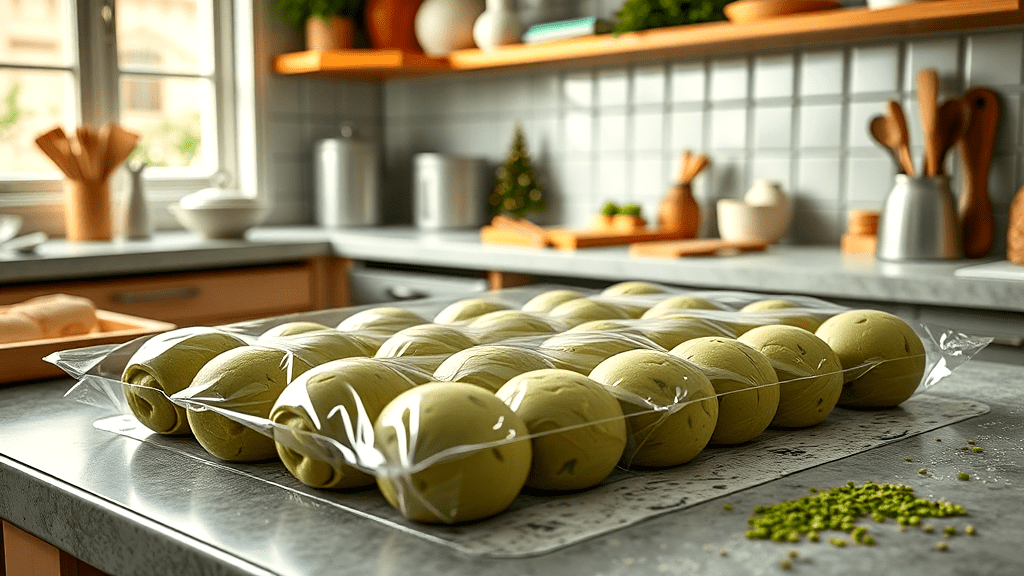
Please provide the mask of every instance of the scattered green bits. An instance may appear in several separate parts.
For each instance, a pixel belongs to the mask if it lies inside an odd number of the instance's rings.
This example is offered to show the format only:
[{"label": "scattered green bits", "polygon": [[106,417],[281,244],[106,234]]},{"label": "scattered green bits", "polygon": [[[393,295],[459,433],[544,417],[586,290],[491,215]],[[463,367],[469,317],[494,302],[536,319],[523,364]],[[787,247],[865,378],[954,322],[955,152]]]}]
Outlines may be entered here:
[{"label": "scattered green bits", "polygon": [[960,472],[961,473],[957,473],[957,475],[958,479],[962,481],[966,481],[970,479],[970,477],[968,474]]},{"label": "scattered green bits", "polygon": [[790,550],[788,554],[789,557],[792,558],[797,558],[798,556],[798,551],[796,550]]},{"label": "scattered green bits", "polygon": [[835,538],[831,538],[829,541],[830,544],[837,547],[845,547],[846,543],[846,541],[842,539]]},{"label": "scattered green bits", "polygon": [[973,446],[973,451],[977,453],[983,452],[983,448],[979,446],[975,446],[974,448]]},{"label": "scattered green bits", "polygon": [[780,565],[782,569],[788,570],[792,568],[792,562],[789,560],[783,560]]},{"label": "scattered green bits", "polygon": [[731,511],[733,510],[733,506],[732,505],[727,503],[723,507],[723,509],[727,511]]},{"label": "scattered green bits", "polygon": [[809,490],[810,493],[816,493],[819,491],[814,487],[810,487]]},{"label": "scattered green bits", "polygon": [[936,543],[935,547],[937,550],[945,552],[949,549],[949,546],[947,542],[939,541],[941,542]]},{"label": "scattered green bits", "polygon": [[951,526],[947,526],[943,531],[946,536],[952,536],[956,534],[956,530],[955,527]]},{"label": "scattered green bits", "polygon": [[865,545],[872,546],[876,544],[876,541],[870,535],[866,535],[861,543],[861,544]]},{"label": "scattered green bits", "polygon": [[903,459],[907,462],[911,462],[913,461],[911,457],[906,457]]},{"label": "scattered green bits", "polygon": [[973,445],[975,444],[975,440],[971,439],[967,440],[967,442],[968,444]]},{"label": "scattered green bits", "polygon": [[976,534],[976,530],[974,526],[972,525],[968,525],[965,529],[965,533],[971,536],[977,535]]},{"label": "scattered green bits", "polygon": [[922,531],[928,533],[932,533],[935,529],[930,525],[927,525],[927,524],[922,527]]},{"label": "scattered green bits", "polygon": [[720,556],[724,556],[723,557],[728,555],[728,553],[726,549],[723,548],[719,550],[719,552]]},{"label": "scattered green bits", "polygon": [[936,442],[940,442],[942,441],[941,438],[936,437],[935,440]]},{"label": "scattered green bits", "polygon": [[923,475],[925,475],[927,472],[928,471],[924,468],[922,468],[918,470],[918,474]]},{"label": "scattered green bits", "polygon": [[820,537],[819,533],[815,531],[812,531],[808,533],[808,538],[811,542],[815,542],[815,543],[819,542],[820,538]]}]

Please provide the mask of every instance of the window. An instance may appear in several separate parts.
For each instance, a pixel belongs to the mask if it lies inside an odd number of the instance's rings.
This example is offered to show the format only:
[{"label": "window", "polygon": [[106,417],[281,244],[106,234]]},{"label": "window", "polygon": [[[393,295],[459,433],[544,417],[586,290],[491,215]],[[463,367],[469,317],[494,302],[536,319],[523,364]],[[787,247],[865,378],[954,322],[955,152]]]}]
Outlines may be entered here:
[{"label": "window", "polygon": [[147,192],[168,200],[206,186],[217,171],[237,174],[233,143],[234,109],[232,99],[231,2],[207,0],[0,0],[0,91],[0,211],[17,211],[17,206],[58,203],[62,175],[34,143],[35,137],[58,125],[70,133],[77,126],[115,122],[143,136],[130,161],[146,161]]}]

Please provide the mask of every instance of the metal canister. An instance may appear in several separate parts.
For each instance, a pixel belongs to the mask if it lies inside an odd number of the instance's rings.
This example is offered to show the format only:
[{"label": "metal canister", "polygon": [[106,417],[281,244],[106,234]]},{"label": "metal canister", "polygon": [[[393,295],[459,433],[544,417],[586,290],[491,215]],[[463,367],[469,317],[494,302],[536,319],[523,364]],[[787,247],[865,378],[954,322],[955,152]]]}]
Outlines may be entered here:
[{"label": "metal canister", "polygon": [[414,211],[416,225],[424,230],[479,227],[486,223],[487,215],[486,162],[481,159],[456,157],[434,153],[415,154],[413,167]]},{"label": "metal canister", "polygon": [[379,206],[379,164],[377,148],[371,143],[354,137],[350,127],[342,128],[342,137],[318,140],[314,146],[314,176],[315,216],[317,224],[328,228],[377,225],[380,221]]},{"label": "metal canister", "polygon": [[947,176],[913,177],[898,173],[894,187],[887,197],[879,222],[876,255],[877,259],[889,261],[953,259],[964,257],[955,204]]}]

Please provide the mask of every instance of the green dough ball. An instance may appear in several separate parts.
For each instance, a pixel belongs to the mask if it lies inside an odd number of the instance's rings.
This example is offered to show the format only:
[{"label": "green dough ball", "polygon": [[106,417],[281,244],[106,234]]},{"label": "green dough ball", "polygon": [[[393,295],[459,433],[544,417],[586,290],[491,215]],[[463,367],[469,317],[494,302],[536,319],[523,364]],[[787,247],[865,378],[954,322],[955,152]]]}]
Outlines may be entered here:
[{"label": "green dough ball", "polygon": [[634,350],[613,356],[602,362],[590,373],[590,378],[608,387],[618,400],[626,417],[628,440],[622,462],[628,465],[659,467],[675,466],[693,460],[708,443],[715,428],[718,416],[718,404],[712,384],[698,368],[669,353],[646,350]]},{"label": "green dough ball", "polygon": [[622,352],[644,348],[650,348],[655,345],[647,339],[628,334],[604,331],[605,332],[567,332],[555,335],[540,344],[540,351],[558,368],[565,369],[587,375],[599,364],[606,359]]},{"label": "green dough ball", "polygon": [[491,312],[510,309],[508,305],[502,303],[484,299],[466,299],[452,303],[440,311],[434,318],[434,322],[440,324],[458,324],[467,322]]},{"label": "green dough ball", "polygon": [[569,333],[607,331],[622,332],[639,334],[640,331],[636,328],[636,324],[632,320],[610,319],[605,320],[593,320],[573,327],[566,331]]},{"label": "green dough ball", "polygon": [[626,425],[618,401],[603,386],[580,374],[566,370],[546,369],[530,372],[514,377],[496,392],[496,396],[512,409],[525,423],[532,437],[533,459],[526,486],[542,490],[579,490],[597,485],[613,471],[623,452],[626,442]]},{"label": "green dough ball", "polygon": [[719,411],[717,423],[710,443],[726,445],[740,444],[751,440],[763,432],[772,421],[778,408],[780,396],[777,376],[770,361],[763,354],[738,340],[721,337],[704,337],[686,341],[670,352],[698,366],[708,377],[714,388],[719,400]]},{"label": "green dough ball", "polygon": [[[312,367],[297,356],[280,349],[254,345],[235,348],[219,355],[208,363],[198,372],[191,385],[176,396],[237,413],[266,419],[278,398],[288,384]],[[212,410],[189,407],[187,411],[188,422],[197,440],[211,454],[226,461],[241,462],[263,460],[275,457],[276,451],[273,439]]]},{"label": "green dough ball", "polygon": [[875,310],[853,310],[835,316],[825,321],[815,334],[823,340],[835,351],[844,371],[844,383],[839,405],[860,408],[879,408],[896,406],[909,398],[917,388],[924,374],[926,363],[925,349],[920,338],[908,324],[895,315]]},{"label": "green dough ball", "polygon": [[366,449],[365,438],[383,408],[402,392],[412,388],[411,382],[378,360],[363,358],[350,358],[330,362],[313,368],[301,375],[285,388],[270,411],[270,419],[288,430],[277,429],[275,433],[276,450],[288,470],[304,484],[317,488],[334,488],[345,489],[374,485],[374,476],[351,466],[352,458],[328,451],[323,446],[323,441],[305,434],[288,432],[292,430],[329,438],[352,450]]},{"label": "green dough ball", "polygon": [[476,385],[493,393],[511,379],[529,371],[552,368],[553,364],[544,358],[543,354],[528,349],[501,345],[484,345],[470,348],[454,354],[441,363],[433,375],[435,381],[453,381]]},{"label": "green dough ball", "polygon": [[312,322],[297,321],[284,323],[269,329],[259,336],[260,340],[304,333],[331,329],[327,326]]},{"label": "green dough ball", "polygon": [[167,435],[188,434],[190,430],[185,409],[171,402],[170,396],[188,387],[201,368],[221,353],[246,344],[241,338],[210,328],[196,327],[174,330],[156,335],[145,342],[131,357],[121,377],[125,397],[131,410],[140,422],[155,432]]},{"label": "green dough ball", "polygon": [[522,310],[526,312],[543,313],[548,313],[558,305],[567,301],[585,297],[583,294],[573,290],[564,289],[562,290],[554,290],[542,293],[532,298],[523,305]]},{"label": "green dough ball", "polygon": [[628,295],[655,294],[665,293],[666,289],[662,286],[652,283],[640,281],[627,281],[614,284],[604,289],[601,293],[602,296],[610,297]]},{"label": "green dough ball", "polygon": [[549,313],[551,317],[558,319],[569,327],[573,327],[594,320],[621,319],[630,319],[629,314],[621,307],[607,302],[584,298],[566,301],[557,306]]},{"label": "green dough ball", "polygon": [[526,425],[512,410],[487,390],[468,384],[445,382],[424,384],[401,394],[384,408],[373,427],[377,445],[385,461],[384,473],[377,475],[377,483],[386,500],[410,520],[433,523],[456,523],[477,520],[497,514],[509,506],[523,487],[530,470],[532,450]]},{"label": "green dough ball", "polygon": [[291,352],[300,357],[310,366],[314,366],[338,359],[353,357],[367,357],[373,354],[374,346],[354,334],[346,333],[331,329],[298,333],[274,338],[261,339],[260,343],[272,347],[277,347]]},{"label": "green dough ball", "polygon": [[339,331],[356,334],[374,342],[377,349],[386,340],[399,331],[406,328],[427,323],[428,321],[413,312],[406,309],[394,307],[378,307],[361,311],[351,316],[340,323],[337,328]]},{"label": "green dough ball", "polygon": [[834,351],[826,343],[809,331],[797,327],[782,325],[772,325],[754,328],[741,335],[738,340],[758,350],[768,358],[776,372],[780,385],[780,395],[779,406],[771,425],[780,427],[793,428],[813,426],[824,420],[834,408],[842,390],[842,376],[840,362]]},{"label": "green dough ball", "polygon": [[401,330],[382,344],[376,354],[376,358],[392,358],[410,356],[417,356],[450,355],[454,353],[474,346],[476,343],[462,331],[454,327],[441,324],[424,324]]},{"label": "green dough ball", "polygon": [[642,315],[642,319],[662,318],[690,310],[722,310],[722,307],[704,298],[693,296],[680,295],[670,297],[657,303]]},{"label": "green dough ball", "polygon": [[549,334],[556,331],[552,321],[544,318],[537,314],[515,310],[500,310],[485,314],[476,318],[469,323],[468,328],[474,336],[476,341],[482,344],[494,343],[512,338]]},{"label": "green dough ball", "polygon": [[727,336],[731,334],[718,322],[707,319],[695,317],[673,316],[646,320],[639,324],[639,328],[642,334],[666,350],[670,350],[682,343],[692,339],[711,336]]},{"label": "green dough ball", "polygon": [[780,299],[770,299],[753,302],[743,307],[741,313],[750,314],[753,318],[764,319],[764,325],[772,323],[788,325],[799,327],[814,333],[823,321],[810,311],[805,309],[799,312],[791,313],[786,313],[785,309],[805,308],[796,303]]}]

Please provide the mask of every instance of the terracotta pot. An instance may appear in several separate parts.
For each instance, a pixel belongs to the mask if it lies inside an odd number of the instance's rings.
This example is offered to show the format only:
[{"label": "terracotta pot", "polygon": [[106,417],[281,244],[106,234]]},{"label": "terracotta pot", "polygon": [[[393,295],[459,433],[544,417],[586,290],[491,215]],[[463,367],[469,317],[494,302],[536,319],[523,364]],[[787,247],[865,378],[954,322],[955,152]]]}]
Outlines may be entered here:
[{"label": "terracotta pot", "polygon": [[424,53],[416,38],[414,25],[416,14],[423,0],[368,0],[365,6],[365,25],[372,47],[380,49],[398,49],[408,53]]},{"label": "terracotta pot", "polygon": [[659,205],[659,224],[663,231],[676,232],[678,238],[696,238],[700,224],[700,208],[693,195],[690,183],[680,183],[671,188]]},{"label": "terracotta pot", "polygon": [[323,51],[350,49],[355,46],[355,24],[352,18],[335,16],[328,19],[317,17],[312,17],[306,20],[306,50]]}]

